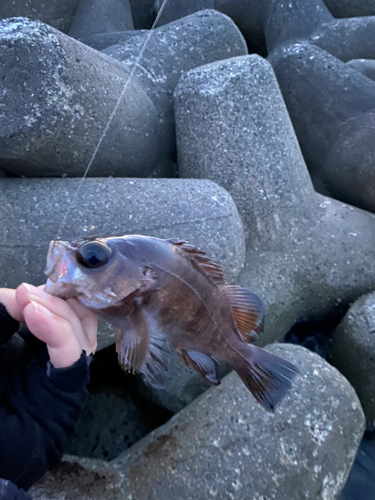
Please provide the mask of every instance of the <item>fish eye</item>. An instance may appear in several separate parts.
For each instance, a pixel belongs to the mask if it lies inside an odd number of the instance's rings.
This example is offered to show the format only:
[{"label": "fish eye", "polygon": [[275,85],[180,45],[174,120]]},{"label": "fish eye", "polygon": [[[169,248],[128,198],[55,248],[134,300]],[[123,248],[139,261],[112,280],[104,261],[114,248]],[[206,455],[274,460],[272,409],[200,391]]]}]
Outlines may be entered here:
[{"label": "fish eye", "polygon": [[104,266],[109,260],[112,254],[111,249],[106,245],[100,242],[96,241],[97,242],[88,242],[82,245],[79,249],[76,254],[76,259],[78,263],[84,267],[89,268],[96,268]]}]

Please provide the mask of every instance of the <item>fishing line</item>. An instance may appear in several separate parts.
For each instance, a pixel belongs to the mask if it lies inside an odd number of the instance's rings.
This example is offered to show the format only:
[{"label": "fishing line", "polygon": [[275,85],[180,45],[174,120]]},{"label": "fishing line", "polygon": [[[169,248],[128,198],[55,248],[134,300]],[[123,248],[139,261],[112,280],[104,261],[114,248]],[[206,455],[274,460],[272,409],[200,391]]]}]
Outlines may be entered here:
[{"label": "fishing line", "polygon": [[93,153],[71,201],[69,207],[57,232],[56,240],[60,239],[60,234],[65,225],[73,205],[76,203],[79,193],[91,167],[96,157],[102,143],[106,135],[124,96],[133,75],[144,53],[150,39],[164,10],[168,0],[163,0],[163,2],[148,34],[145,40],[138,56],[132,67],[131,71],[114,108],[109,118],[101,136]]}]

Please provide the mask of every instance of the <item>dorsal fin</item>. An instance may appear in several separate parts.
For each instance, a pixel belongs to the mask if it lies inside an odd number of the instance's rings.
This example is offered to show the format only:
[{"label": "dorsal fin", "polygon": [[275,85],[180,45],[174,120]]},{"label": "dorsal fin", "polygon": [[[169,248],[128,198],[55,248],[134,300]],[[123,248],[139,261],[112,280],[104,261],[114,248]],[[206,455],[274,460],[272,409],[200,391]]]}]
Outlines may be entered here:
[{"label": "dorsal fin", "polygon": [[264,317],[264,307],[262,302],[258,296],[249,290],[238,286],[227,285],[222,287],[221,286],[223,292],[229,301],[230,305],[232,308],[234,318],[243,341],[250,342],[253,338],[261,329]]},{"label": "dorsal fin", "polygon": [[205,253],[194,246],[189,244],[184,241],[176,239],[169,239],[168,242],[178,247],[183,251],[195,267],[210,280],[213,284],[218,286],[226,284],[226,283],[222,269],[218,264],[210,259]]}]

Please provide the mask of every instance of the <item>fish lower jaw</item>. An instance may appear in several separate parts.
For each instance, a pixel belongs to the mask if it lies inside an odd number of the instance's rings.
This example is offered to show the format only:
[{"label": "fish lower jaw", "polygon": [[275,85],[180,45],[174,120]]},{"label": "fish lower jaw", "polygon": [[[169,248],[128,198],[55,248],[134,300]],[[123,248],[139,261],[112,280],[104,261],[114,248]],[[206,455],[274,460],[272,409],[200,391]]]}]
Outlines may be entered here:
[{"label": "fish lower jaw", "polygon": [[48,278],[45,285],[45,292],[49,293],[49,294],[66,300],[73,297],[75,295],[74,290],[72,287],[65,283],[59,282],[60,281],[55,282]]}]

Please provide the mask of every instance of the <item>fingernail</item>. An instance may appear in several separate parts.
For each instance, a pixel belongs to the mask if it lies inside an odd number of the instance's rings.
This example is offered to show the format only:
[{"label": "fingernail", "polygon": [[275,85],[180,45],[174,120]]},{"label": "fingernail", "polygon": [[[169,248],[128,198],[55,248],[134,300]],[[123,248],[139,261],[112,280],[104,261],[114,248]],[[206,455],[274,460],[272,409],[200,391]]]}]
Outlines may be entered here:
[{"label": "fingernail", "polygon": [[53,314],[52,312],[42,305],[32,300],[30,302],[36,311],[47,316],[52,316]]},{"label": "fingernail", "polygon": [[32,293],[32,290],[30,285],[26,283],[22,283],[22,284],[26,289],[29,294]]}]

